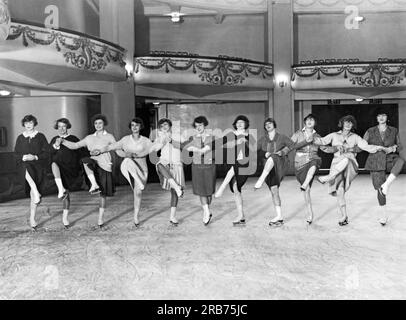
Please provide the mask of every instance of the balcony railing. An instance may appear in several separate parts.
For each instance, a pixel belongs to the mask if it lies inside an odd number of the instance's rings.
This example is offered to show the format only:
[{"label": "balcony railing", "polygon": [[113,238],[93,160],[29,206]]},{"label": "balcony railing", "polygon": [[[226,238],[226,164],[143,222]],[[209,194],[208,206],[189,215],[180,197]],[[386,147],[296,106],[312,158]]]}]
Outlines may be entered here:
[{"label": "balcony railing", "polygon": [[74,81],[121,81],[126,80],[125,59],[126,50],[115,44],[80,33],[63,29],[56,30],[47,28],[38,24],[13,20],[8,38],[0,47],[0,68],[9,69],[18,79],[18,75],[25,79],[29,78],[36,82],[44,84]]},{"label": "balcony railing", "polygon": [[299,90],[310,89],[349,88],[373,88],[406,87],[406,59],[391,59],[381,58],[376,61],[360,61],[357,59],[335,59],[317,60],[312,62],[306,61],[292,67],[292,87]]},{"label": "balcony railing", "polygon": [[134,76],[136,84],[177,84],[217,86],[238,86],[260,88],[265,88],[269,89],[273,87],[273,65],[246,59],[224,56],[213,57],[201,56],[184,52],[169,52],[155,51],[146,56],[135,58],[135,69]]}]

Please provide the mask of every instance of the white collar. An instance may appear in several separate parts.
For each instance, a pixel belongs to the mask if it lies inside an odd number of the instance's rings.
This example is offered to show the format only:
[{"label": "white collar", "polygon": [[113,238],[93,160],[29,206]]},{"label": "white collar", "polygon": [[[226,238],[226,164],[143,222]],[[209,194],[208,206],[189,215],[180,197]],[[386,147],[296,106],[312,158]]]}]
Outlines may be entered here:
[{"label": "white collar", "polygon": [[235,131],[232,132],[237,136],[241,135],[248,136],[248,133],[246,132],[242,133],[235,130]]},{"label": "white collar", "polygon": [[[302,130],[304,133],[306,131],[306,127],[305,126]],[[316,132],[313,128],[312,134],[315,134]]]},{"label": "white collar", "polygon": [[68,134],[61,136],[60,134],[59,137],[64,138],[64,139],[68,137],[69,136],[71,135],[69,134]]},{"label": "white collar", "polygon": [[[343,130],[341,130],[336,133],[343,135]],[[351,130],[348,134],[348,136],[352,135],[353,133]]]},{"label": "white collar", "polygon": [[208,137],[211,135],[207,133],[202,133],[204,134],[196,134],[196,137],[200,138],[201,137]]},{"label": "white collar", "polygon": [[25,132],[23,132],[23,135],[26,139],[27,137],[31,138],[34,138],[39,132],[36,130],[35,129],[32,133],[28,134]]},{"label": "white collar", "polygon": [[[103,130],[102,136],[103,135],[107,135],[108,134],[106,130]],[[93,136],[97,136],[97,130],[93,135]]]}]

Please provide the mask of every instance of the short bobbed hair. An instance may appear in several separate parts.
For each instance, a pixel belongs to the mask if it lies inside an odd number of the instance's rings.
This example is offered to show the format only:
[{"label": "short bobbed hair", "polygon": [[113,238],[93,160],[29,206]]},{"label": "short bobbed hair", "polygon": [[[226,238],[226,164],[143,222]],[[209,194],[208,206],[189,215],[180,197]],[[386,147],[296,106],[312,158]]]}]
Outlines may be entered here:
[{"label": "short bobbed hair", "polygon": [[56,121],[54,127],[55,130],[59,129],[58,128],[58,123],[64,123],[67,127],[67,129],[71,129],[72,126],[70,122],[67,118],[61,118],[57,120]]},{"label": "short bobbed hair", "polygon": [[170,119],[166,118],[163,118],[159,120],[157,126],[158,124],[158,128],[160,128],[164,123],[168,123],[169,126],[172,127],[172,121]]},{"label": "short bobbed hair", "polygon": [[236,124],[239,121],[244,121],[245,123],[245,129],[248,129],[250,124],[249,125],[249,120],[246,116],[242,115],[240,115],[236,117],[232,125],[235,130],[237,129]]},{"label": "short bobbed hair", "polygon": [[350,115],[345,115],[347,116],[344,116],[339,120],[338,127],[342,129],[344,124],[344,122],[351,122],[353,125],[351,131],[355,131],[357,128],[357,122],[354,116]]},{"label": "short bobbed hair", "polygon": [[264,124],[264,128],[266,131],[266,123],[272,123],[275,129],[277,128],[277,125],[275,120],[274,119],[270,117],[270,118],[265,119]]},{"label": "short bobbed hair", "polygon": [[196,124],[202,124],[206,127],[209,123],[206,117],[204,116],[200,116],[196,117],[193,121],[192,127],[196,127]]},{"label": "short bobbed hair", "polygon": [[317,119],[315,115],[314,117],[314,115],[310,113],[311,114],[309,114],[303,119],[303,123],[305,123],[308,119],[312,119],[316,122],[314,123],[317,124]]},{"label": "short bobbed hair", "polygon": [[37,118],[34,116],[30,114],[31,115],[28,115],[24,116],[24,117],[21,121],[22,126],[24,127],[24,124],[28,122],[33,122],[34,126],[37,126],[38,124]]},{"label": "short bobbed hair", "polygon": [[133,118],[131,121],[130,121],[128,125],[129,129],[131,129],[132,122],[133,123],[135,123],[140,125],[140,128],[141,130],[144,129],[144,123],[142,119],[138,117]]},{"label": "short bobbed hair", "polygon": [[106,116],[102,114],[97,114],[95,115],[91,118],[91,122],[94,126],[95,121],[98,120],[102,120],[104,124],[105,127],[106,125],[107,127],[108,123]]}]

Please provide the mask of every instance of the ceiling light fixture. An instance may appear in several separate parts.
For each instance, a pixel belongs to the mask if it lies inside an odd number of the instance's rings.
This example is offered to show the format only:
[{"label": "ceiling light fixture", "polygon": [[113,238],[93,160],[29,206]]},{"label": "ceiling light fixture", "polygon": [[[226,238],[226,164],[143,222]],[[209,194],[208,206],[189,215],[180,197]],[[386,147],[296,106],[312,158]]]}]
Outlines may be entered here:
[{"label": "ceiling light fixture", "polygon": [[361,98],[356,98],[355,101],[360,102],[361,102],[365,99]]},{"label": "ceiling light fixture", "polygon": [[166,15],[171,17],[171,21],[174,23],[179,23],[183,22],[182,16],[186,15],[184,14],[179,11],[172,11],[171,13],[167,14]]}]

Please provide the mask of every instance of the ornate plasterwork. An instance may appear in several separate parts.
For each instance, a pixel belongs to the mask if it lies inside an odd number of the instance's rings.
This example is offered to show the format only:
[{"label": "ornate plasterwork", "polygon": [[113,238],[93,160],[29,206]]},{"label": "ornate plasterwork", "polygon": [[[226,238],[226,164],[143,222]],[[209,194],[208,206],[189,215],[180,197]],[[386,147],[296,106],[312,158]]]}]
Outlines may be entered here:
[{"label": "ornate plasterwork", "polygon": [[205,57],[200,57],[196,55],[186,55],[183,57],[178,56],[157,56],[139,57],[135,59],[135,74],[142,72],[157,72],[161,71],[166,74],[173,72],[182,72],[196,74],[196,81],[204,82],[213,85],[229,86],[242,84],[248,79],[254,78],[262,80],[273,80],[273,66],[268,64],[264,64],[244,61],[244,59],[236,60],[228,60],[225,56],[211,58]]},{"label": "ornate plasterwork", "polygon": [[11,25],[11,20],[10,13],[8,8],[8,4],[7,0],[0,0],[0,41],[4,41],[7,37],[9,33],[10,23]]},{"label": "ornate plasterwork", "polygon": [[94,71],[104,70],[110,64],[116,64],[123,68],[125,64],[124,60],[125,50],[118,47],[114,47],[100,41],[97,41],[86,37],[50,29],[33,26],[17,23],[12,23],[7,41],[17,41],[20,39],[25,47],[36,46],[47,46],[53,48],[62,54],[66,62],[79,69]]},{"label": "ornate plasterwork", "polygon": [[299,66],[293,67],[292,76],[292,81],[300,81],[301,78],[313,79],[316,81],[321,81],[329,79],[348,79],[348,85],[366,87],[387,87],[399,85],[403,81],[406,76],[406,59],[392,59],[398,62],[390,62],[390,59],[379,59],[381,61],[364,63],[360,62],[355,64],[340,64],[331,65],[331,64],[307,66]]}]

